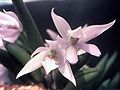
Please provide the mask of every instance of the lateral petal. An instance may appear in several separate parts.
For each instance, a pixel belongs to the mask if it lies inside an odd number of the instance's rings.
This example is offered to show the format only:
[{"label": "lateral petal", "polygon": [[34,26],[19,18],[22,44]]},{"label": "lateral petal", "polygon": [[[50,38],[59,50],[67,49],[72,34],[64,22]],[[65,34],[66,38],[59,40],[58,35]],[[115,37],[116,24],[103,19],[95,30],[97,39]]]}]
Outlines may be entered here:
[{"label": "lateral petal", "polygon": [[35,55],[43,51],[49,50],[49,48],[47,47],[39,47],[32,53],[31,58]]},{"label": "lateral petal", "polygon": [[81,43],[80,48],[89,53],[92,55],[99,57],[101,54],[101,53],[97,46],[93,44],[82,44]]},{"label": "lateral petal", "polygon": [[115,22],[115,20],[107,24],[101,25],[93,25],[83,28],[82,31],[86,36],[86,39],[85,37],[83,41],[86,42],[98,36],[103,33],[103,32],[107,30],[112,26],[113,26],[113,25]]},{"label": "lateral petal", "polygon": [[47,29],[47,32],[50,37],[54,40],[56,40],[56,39],[58,35],[58,34],[53,31],[49,29]]},{"label": "lateral petal", "polygon": [[70,65],[66,60],[65,62],[60,64],[59,68],[58,68],[62,75],[70,81],[76,86],[76,80],[75,79],[72,71]]},{"label": "lateral petal", "polygon": [[45,40],[48,44],[50,49],[56,49],[58,46],[58,42],[56,41],[49,40],[45,39]]},{"label": "lateral petal", "polygon": [[61,38],[58,34],[57,39],[57,40],[62,48],[65,48],[63,49],[67,48],[68,43],[65,39]]},{"label": "lateral petal", "polygon": [[41,67],[42,65],[42,60],[44,60],[47,54],[47,51],[44,51],[40,53],[35,56],[28,61],[27,63],[17,75],[16,79],[17,78],[18,78],[22,76],[35,70]]}]

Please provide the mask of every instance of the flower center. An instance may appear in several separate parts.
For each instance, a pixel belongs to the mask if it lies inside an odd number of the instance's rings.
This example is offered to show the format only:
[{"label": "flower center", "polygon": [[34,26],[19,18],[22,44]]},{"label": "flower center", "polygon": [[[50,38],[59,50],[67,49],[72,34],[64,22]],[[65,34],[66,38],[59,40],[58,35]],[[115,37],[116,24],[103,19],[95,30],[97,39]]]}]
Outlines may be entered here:
[{"label": "flower center", "polygon": [[77,44],[77,43],[79,40],[79,38],[77,38],[71,37],[70,40],[70,44],[73,45]]},{"label": "flower center", "polygon": [[56,58],[56,54],[57,54],[55,50],[53,49],[49,51],[47,55],[47,56],[51,58],[51,59]]}]

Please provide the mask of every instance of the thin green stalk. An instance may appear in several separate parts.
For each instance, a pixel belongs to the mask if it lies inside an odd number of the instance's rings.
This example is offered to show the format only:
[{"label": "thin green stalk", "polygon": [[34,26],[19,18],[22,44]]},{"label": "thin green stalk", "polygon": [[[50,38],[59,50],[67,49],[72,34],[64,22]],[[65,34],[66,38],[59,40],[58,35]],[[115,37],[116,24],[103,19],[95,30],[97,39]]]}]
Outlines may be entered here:
[{"label": "thin green stalk", "polygon": [[30,47],[34,50],[38,47],[42,45],[43,45],[43,40],[41,35],[32,17],[29,11],[23,1],[24,0],[12,0],[13,3],[18,13],[20,18],[23,25],[23,27],[26,32],[29,44]]}]

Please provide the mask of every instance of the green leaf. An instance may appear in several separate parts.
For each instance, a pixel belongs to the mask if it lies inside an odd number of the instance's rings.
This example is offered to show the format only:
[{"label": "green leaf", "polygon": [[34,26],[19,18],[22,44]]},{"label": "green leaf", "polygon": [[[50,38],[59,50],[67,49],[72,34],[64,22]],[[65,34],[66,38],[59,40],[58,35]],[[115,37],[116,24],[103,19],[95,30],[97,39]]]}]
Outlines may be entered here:
[{"label": "green leaf", "polygon": [[100,61],[96,66],[95,68],[99,70],[98,74],[94,80],[90,83],[87,85],[86,84],[85,90],[94,90],[96,87],[97,89],[97,87],[100,82],[103,75],[104,70],[107,62],[108,56],[108,54],[106,54]]},{"label": "green leaf", "polygon": [[29,11],[26,6],[23,2],[23,0],[12,0],[13,3],[20,17],[21,21],[23,25],[24,30],[26,31],[27,37],[29,44],[30,47],[34,50],[38,47],[44,44],[42,38],[38,29]]},{"label": "green leaf", "polygon": [[[99,85],[101,81],[104,79],[104,76],[106,75],[112,66],[115,60],[116,56],[117,56],[117,53],[116,52],[114,54],[112,54],[112,56],[104,61],[106,61],[106,63],[103,69],[101,68],[102,72],[101,72],[101,75],[98,77],[97,81],[95,82],[97,87],[97,84]],[[97,83],[96,82],[97,82]]]},{"label": "green leaf", "polygon": [[99,86],[97,90],[110,90],[108,89],[110,84],[110,79],[109,79],[107,80],[106,80]]},{"label": "green leaf", "polygon": [[113,78],[110,83],[110,89],[118,88],[116,87],[119,85],[120,79],[120,73],[118,72]]},{"label": "green leaf", "polygon": [[[30,61],[30,57],[29,53],[28,53],[22,48],[15,44],[10,43],[6,41],[2,41],[4,42],[4,45],[9,53],[13,55],[21,64],[22,62],[22,65],[25,65],[28,61],[29,59]],[[42,80],[40,76],[41,76],[41,71],[39,70],[37,70],[31,73],[31,74],[33,77],[37,82],[41,80]]]},{"label": "green leaf", "polygon": [[103,71],[106,65],[108,57],[108,54],[106,54],[102,59],[101,61],[100,59],[100,61],[96,66],[97,69],[99,69]]},{"label": "green leaf", "polygon": [[107,60],[107,62],[103,75],[103,77],[106,75],[114,63],[117,56],[117,52],[116,52],[114,53],[113,53],[111,57]]},{"label": "green leaf", "polygon": [[98,70],[95,68],[88,68],[90,69],[85,69],[81,71],[78,71],[80,72],[75,75],[77,86],[76,87],[70,82],[69,81],[64,89],[65,90],[71,90],[75,89],[76,90],[80,90],[80,88],[84,87],[94,79],[95,79],[98,74],[99,70]]},{"label": "green leaf", "polygon": [[30,54],[28,53],[22,48],[15,44],[11,43],[8,42],[3,40],[4,45],[8,52],[13,55],[16,59],[24,65],[30,58]]},{"label": "green leaf", "polygon": [[20,40],[18,39],[15,43],[19,46],[27,51],[27,52],[32,53],[34,51],[32,49],[28,47],[29,46],[25,44]]},{"label": "green leaf", "polygon": [[75,76],[77,78],[78,78],[84,75],[98,71],[98,69],[94,68],[87,68],[89,69],[78,70],[80,71],[76,73]]}]

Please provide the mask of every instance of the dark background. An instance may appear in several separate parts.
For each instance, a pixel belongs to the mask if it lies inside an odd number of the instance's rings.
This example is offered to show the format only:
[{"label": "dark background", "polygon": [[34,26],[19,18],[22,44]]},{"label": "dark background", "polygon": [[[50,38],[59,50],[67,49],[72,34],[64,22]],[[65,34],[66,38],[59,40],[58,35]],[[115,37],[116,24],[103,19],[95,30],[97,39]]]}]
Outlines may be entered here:
[{"label": "dark background", "polygon": [[[86,24],[90,25],[95,24],[103,24],[108,23],[116,19],[116,23],[107,31],[98,37],[90,41],[90,43],[93,43],[97,45],[101,51],[102,53],[101,57],[105,55],[105,54],[109,52],[110,54],[110,55],[115,51],[119,52],[118,53],[118,56],[116,61],[115,62],[110,74],[114,74],[115,72],[120,70],[120,32],[120,13],[119,15],[120,9],[120,4],[119,0],[74,0],[70,1],[66,0],[56,0],[52,1],[41,1],[29,3],[27,3],[27,6],[31,13],[39,29],[42,34],[43,38],[49,38],[47,34],[46,33],[46,29],[48,28],[52,29],[56,31],[56,29],[51,18],[50,13],[52,8],[54,7],[55,9],[56,14],[57,14],[65,18],[69,23],[73,29],[74,29],[81,25],[83,26]],[[11,10],[15,11],[15,10],[13,5],[5,6],[0,7],[1,12],[3,8],[6,10]]]}]

